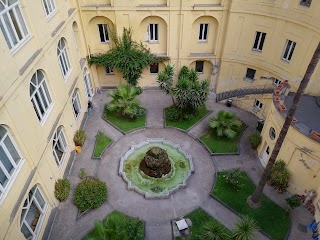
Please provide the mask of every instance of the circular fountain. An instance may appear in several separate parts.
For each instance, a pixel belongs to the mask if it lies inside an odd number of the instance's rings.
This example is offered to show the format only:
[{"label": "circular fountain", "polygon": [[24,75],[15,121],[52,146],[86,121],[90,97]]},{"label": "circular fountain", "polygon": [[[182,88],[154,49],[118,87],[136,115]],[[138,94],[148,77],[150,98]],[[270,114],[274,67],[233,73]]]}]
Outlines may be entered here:
[{"label": "circular fountain", "polygon": [[121,158],[119,173],[128,184],[128,189],[133,190],[142,195],[147,199],[162,198],[167,198],[171,194],[180,188],[186,187],[186,181],[194,170],[191,156],[187,153],[178,145],[164,139],[147,139],[137,145],[133,145],[129,151]]}]

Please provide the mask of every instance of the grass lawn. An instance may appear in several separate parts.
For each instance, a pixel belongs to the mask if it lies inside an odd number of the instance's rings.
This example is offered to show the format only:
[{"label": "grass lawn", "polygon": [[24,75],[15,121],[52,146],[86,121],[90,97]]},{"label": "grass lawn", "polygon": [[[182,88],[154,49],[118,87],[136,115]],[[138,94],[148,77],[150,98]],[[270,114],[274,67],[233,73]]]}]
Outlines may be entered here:
[{"label": "grass lawn", "polygon": [[290,222],[289,217],[285,210],[279,206],[263,195],[261,202],[261,207],[256,209],[250,208],[247,203],[247,197],[252,194],[255,189],[255,186],[249,177],[242,171],[239,180],[243,185],[240,191],[236,191],[227,184],[225,182],[223,176],[226,172],[218,172],[216,183],[210,194],[219,199],[231,208],[238,213],[242,215],[247,215],[252,217],[256,220],[259,227],[263,231],[276,240],[281,240],[285,239],[287,233],[289,228]]},{"label": "grass lawn", "polygon": [[192,116],[191,119],[179,121],[174,121],[169,119],[169,115],[168,112],[170,107],[165,109],[165,116],[166,126],[170,126],[182,129],[182,130],[186,130],[188,129],[204,117],[209,112],[204,106],[200,108],[196,116]]},{"label": "grass lawn", "polygon": [[105,108],[104,113],[104,118],[106,119],[116,126],[124,132],[127,132],[137,128],[145,127],[145,120],[146,116],[145,115],[137,118],[138,119],[132,119],[124,118],[115,114],[115,112],[111,112],[109,111]]},{"label": "grass lawn", "polygon": [[[202,227],[207,223],[214,222],[218,222],[218,224],[222,225],[222,224],[212,217],[205,212],[205,211],[200,208],[197,209],[184,217],[187,218],[191,219],[192,223],[192,225],[190,229],[190,237],[187,239],[192,240],[197,240],[201,239],[200,236],[201,230],[202,232]],[[176,240],[183,239],[178,237]],[[226,228],[225,227],[226,231],[230,231]]]},{"label": "grass lawn", "polygon": [[100,132],[99,131],[96,137],[95,147],[93,155],[93,157],[100,157],[100,156],[104,150],[109,144],[112,141],[107,136]]},{"label": "grass lawn", "polygon": [[139,240],[143,240],[143,223],[136,219],[128,216],[116,211],[111,212],[105,219],[101,221],[103,225],[103,230],[108,229],[108,236],[101,236],[101,228],[95,227],[83,240],[100,239],[120,239]]},{"label": "grass lawn", "polygon": [[217,137],[216,132],[211,129],[209,130],[200,137],[200,140],[202,140],[210,150],[213,153],[234,153],[238,151],[238,146],[237,146],[242,133],[246,126],[243,122],[242,124],[239,128],[237,135],[234,139],[229,139],[225,137],[221,137],[220,139]]}]

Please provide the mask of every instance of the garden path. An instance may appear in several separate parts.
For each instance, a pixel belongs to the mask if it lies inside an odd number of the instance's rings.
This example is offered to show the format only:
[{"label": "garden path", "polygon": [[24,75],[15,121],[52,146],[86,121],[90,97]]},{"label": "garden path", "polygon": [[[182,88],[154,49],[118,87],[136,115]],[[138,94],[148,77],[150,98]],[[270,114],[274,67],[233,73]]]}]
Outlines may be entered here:
[{"label": "garden path", "polygon": [[[214,177],[214,172],[237,167],[246,171],[257,185],[263,169],[258,159],[256,152],[251,149],[248,140],[248,135],[255,130],[256,118],[251,114],[234,107],[228,108],[223,104],[215,103],[215,95],[210,93],[207,108],[213,112],[189,130],[187,134],[171,128],[164,128],[163,108],[171,105],[171,97],[160,91],[143,91],[139,98],[147,111],[147,129],[142,129],[125,135],[101,118],[103,112],[104,104],[110,100],[105,91],[93,97],[93,113],[89,116],[84,128],[87,134],[87,139],[82,153],[75,158],[69,178],[72,188],[69,199],[64,203],[59,204],[49,240],[82,239],[94,226],[95,222],[102,219],[115,209],[132,216],[138,217],[145,221],[145,238],[150,240],[157,239],[172,239],[171,219],[180,217],[200,206],[206,211],[231,229],[238,217],[231,211],[209,196]],[[131,145],[139,142],[148,137],[163,137],[178,143],[192,155],[195,160],[196,173],[189,178],[187,188],[179,190],[168,199],[152,200],[146,200],[137,193],[126,190],[126,185],[117,174],[119,158],[128,150]],[[244,132],[240,142],[240,155],[224,156],[210,156],[204,147],[195,139],[203,134],[207,128],[210,117],[215,115],[220,109],[232,110],[237,113],[237,116],[249,126]],[[85,215],[80,220],[76,221],[77,209],[74,205],[72,198],[75,186],[81,181],[78,177],[80,168],[85,168],[89,175],[98,177],[108,183],[108,200],[99,208],[91,211]],[[289,240],[297,240],[306,239],[309,235],[299,230],[298,226],[308,224],[312,218],[302,206],[292,212],[292,228]],[[114,141],[100,161],[91,159],[96,135],[99,130],[103,132]],[[267,196],[284,207],[284,199],[288,196],[275,193],[271,187],[267,186],[264,192]],[[266,239],[265,236],[258,234],[256,239]]]}]

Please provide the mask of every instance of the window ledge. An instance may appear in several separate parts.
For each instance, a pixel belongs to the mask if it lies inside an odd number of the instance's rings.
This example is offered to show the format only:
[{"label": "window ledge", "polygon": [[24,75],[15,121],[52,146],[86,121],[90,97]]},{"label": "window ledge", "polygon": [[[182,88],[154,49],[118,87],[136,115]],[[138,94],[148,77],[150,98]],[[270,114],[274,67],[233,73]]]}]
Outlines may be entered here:
[{"label": "window ledge", "polygon": [[47,119],[50,114],[50,113],[52,110],[55,103],[53,102],[50,106],[48,110],[43,118],[40,123],[41,125],[41,127],[43,127]]},{"label": "window ledge", "polygon": [[208,43],[208,40],[198,40],[198,44],[204,44]]},{"label": "window ledge", "polygon": [[111,75],[111,76],[116,74],[112,73],[106,73],[106,75]]},{"label": "window ledge", "polygon": [[253,79],[245,77],[244,76],[243,80],[250,83],[252,83],[257,79]]},{"label": "window ledge", "polygon": [[262,53],[262,50],[258,49],[254,49],[253,47],[252,51],[255,52]]},{"label": "window ledge", "polygon": [[12,55],[15,55],[28,41],[29,43],[29,41],[32,37],[33,36],[29,35],[24,38],[26,39],[24,39],[19,43],[11,49],[10,50]]},{"label": "window ledge", "polygon": [[49,22],[57,13],[58,12],[56,8],[55,10],[48,15],[46,15],[46,21]]},{"label": "window ledge", "polygon": [[59,166],[58,164],[58,169],[61,171],[63,165],[64,165],[66,157],[67,156],[69,152],[68,153],[69,147],[68,145],[67,145],[64,156],[63,155],[62,161],[61,159]]},{"label": "window ledge", "polygon": [[102,44],[110,44],[110,41],[101,42],[100,40],[101,45]]},{"label": "window ledge", "polygon": [[68,79],[71,74],[71,73],[73,69],[71,67],[70,69],[64,77],[63,77],[65,82],[67,82]]},{"label": "window ledge", "polygon": [[288,64],[290,63],[290,60],[289,60],[282,58],[282,61]]},{"label": "window ledge", "polygon": [[150,40],[147,42],[150,44],[159,44],[159,40],[154,40],[156,41]]},{"label": "window ledge", "polygon": [[9,182],[3,193],[2,197],[0,199],[0,206],[2,205],[11,188],[17,177],[25,161],[25,159],[21,159],[19,164],[13,175],[9,181]]}]

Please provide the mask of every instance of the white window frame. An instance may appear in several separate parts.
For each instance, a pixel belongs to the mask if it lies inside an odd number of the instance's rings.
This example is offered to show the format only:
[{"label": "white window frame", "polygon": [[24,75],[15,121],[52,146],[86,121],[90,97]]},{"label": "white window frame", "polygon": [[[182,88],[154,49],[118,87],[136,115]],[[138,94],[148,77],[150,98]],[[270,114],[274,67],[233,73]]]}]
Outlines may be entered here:
[{"label": "white window frame", "polygon": [[105,67],[106,73],[108,75],[114,75],[114,69],[111,67],[107,67],[109,66]]},{"label": "white window frame", "polygon": [[[9,0],[0,0],[0,4],[2,4],[4,8],[0,13],[0,27],[4,36],[4,38],[8,46],[12,53],[15,53],[18,49],[22,47],[23,44],[27,42],[30,37],[29,31],[24,19],[23,14],[20,8],[19,4],[19,0],[9,5]],[[15,19],[12,18],[13,15]],[[15,25],[13,20],[15,20]]]},{"label": "white window frame", "polygon": [[[79,91],[80,90],[76,89],[73,94],[72,99],[72,107],[74,115],[76,120],[78,120],[80,115],[81,115],[82,109],[81,101],[80,98]],[[78,109],[78,110],[76,109],[77,107]]]},{"label": "white window frame", "polygon": [[[40,190],[36,184],[29,192],[27,197],[22,208],[22,210],[26,210],[21,212],[20,229],[22,233],[22,227],[25,226],[29,231],[31,235],[28,239],[29,240],[33,240],[37,239],[37,237],[40,231],[43,224],[48,205]],[[32,205],[36,207],[38,211],[39,216],[35,217],[34,221],[36,225],[30,226],[26,219],[27,215],[29,212]],[[38,193],[44,202],[44,206],[42,207],[39,202],[40,202],[36,194],[37,193]]]},{"label": "white window frame", "polygon": [[[0,124],[0,128],[4,130],[5,132],[3,136],[0,135],[0,146],[3,150],[9,161],[12,166],[12,169],[10,173],[8,171],[5,167],[3,163],[0,158],[0,168],[1,170],[4,174],[7,180],[5,186],[4,185],[0,183],[0,205],[3,202],[10,189],[18,174],[24,161],[20,152],[13,138],[9,132],[7,128]],[[16,162],[13,158],[9,148],[8,147],[4,141],[8,139],[11,142],[12,146],[16,152],[16,153],[19,157],[20,158]]]},{"label": "white window frame", "polygon": [[[204,61],[200,60],[198,61],[196,61],[195,66],[195,70],[197,73],[202,74],[204,73]],[[197,62],[202,62],[202,71],[200,72],[201,71],[197,71]]]},{"label": "white window frame", "polygon": [[261,110],[262,110],[263,106],[263,103],[260,101],[256,99],[255,98],[254,107]]},{"label": "white window frame", "polygon": [[67,51],[67,43],[65,39],[63,38],[61,38],[58,43],[57,48],[57,53],[59,65],[60,66],[61,72],[65,81],[67,80],[72,70],[69,59]]},{"label": "white window frame", "polygon": [[[97,24],[98,28],[98,32],[100,40],[100,43],[110,43],[109,30],[108,24]],[[101,25],[102,27],[103,33],[102,31],[103,37],[104,39],[101,38],[100,27]]]},{"label": "white window frame", "polygon": [[[53,140],[53,155],[57,165],[58,165],[59,168],[63,165],[65,157],[66,157],[68,149],[68,146],[63,129],[63,127],[62,125],[58,127],[55,133]],[[62,153],[60,159],[56,151],[58,151]]]},{"label": "white window frame", "polygon": [[45,14],[47,20],[51,19],[55,14],[57,11],[56,6],[54,0],[41,0],[42,2],[43,7]]},{"label": "white window frame", "polygon": [[[43,124],[47,118],[53,106],[51,95],[47,86],[45,77],[44,73],[40,70],[37,70],[33,75],[30,81],[30,98],[37,116],[41,124]],[[31,91],[31,87],[32,85],[35,89],[32,93]],[[41,113],[41,109],[45,110],[43,111],[45,112]],[[32,81],[35,80],[35,83]]]},{"label": "white window frame", "polygon": [[273,82],[273,85],[278,86],[280,84],[281,84],[282,81],[278,79],[275,78]]},{"label": "white window frame", "polygon": [[[252,50],[255,51],[262,52],[262,51],[266,37],[266,33],[257,31],[256,34],[254,41]],[[258,39],[257,45],[255,48],[255,44]],[[263,37],[264,35],[264,39]]]},{"label": "white window frame", "polygon": [[[285,62],[290,62],[292,58],[293,54],[294,51],[296,46],[296,42],[295,42],[291,40],[288,39],[287,38],[286,43],[282,56],[282,60],[287,61]],[[287,53],[286,55],[286,50],[288,47],[289,44],[289,48]]]},{"label": "white window frame", "polygon": [[94,95],[92,83],[89,72],[88,71],[85,67],[84,70],[83,76],[84,82],[87,98],[89,99]]},{"label": "white window frame", "polygon": [[310,7],[310,6],[312,2],[312,0],[300,0],[300,5],[308,7]]},{"label": "white window frame", "polygon": [[[201,23],[199,26],[199,30],[198,41],[201,42],[207,42],[208,38],[208,36],[209,24],[207,23]],[[201,29],[201,25],[202,27],[202,32]]]},{"label": "white window frame", "polygon": [[[151,24],[150,23],[148,26],[148,36],[149,42],[158,43],[159,41],[159,24],[155,23]],[[152,24],[152,35],[151,32],[151,26]]]}]

